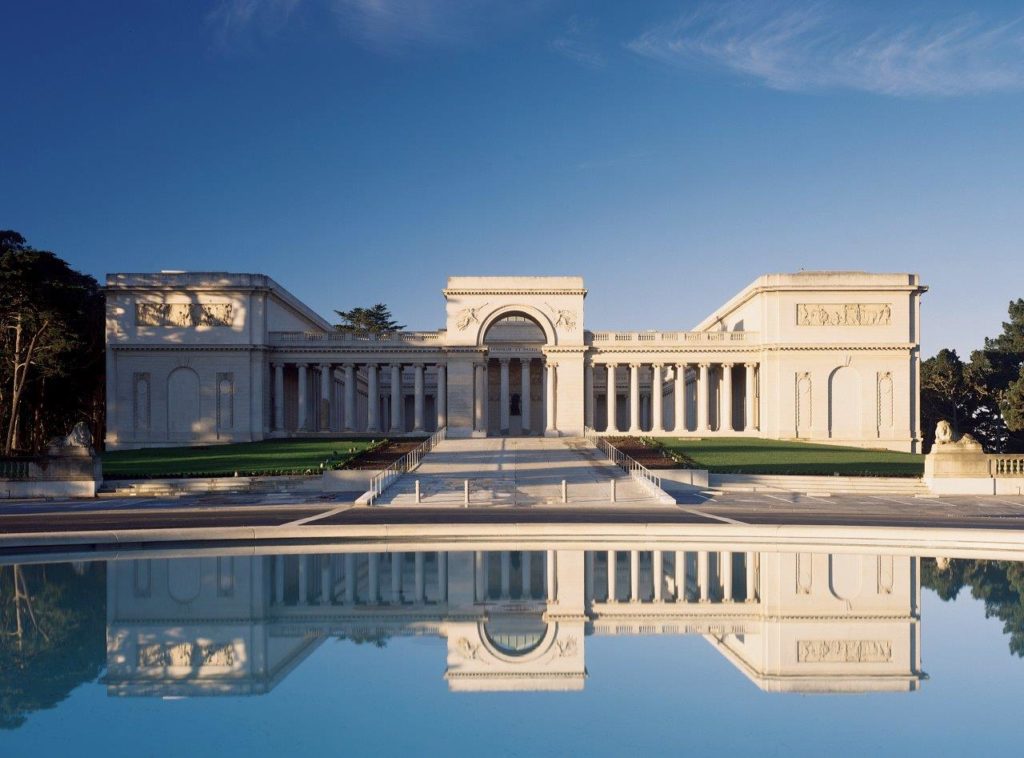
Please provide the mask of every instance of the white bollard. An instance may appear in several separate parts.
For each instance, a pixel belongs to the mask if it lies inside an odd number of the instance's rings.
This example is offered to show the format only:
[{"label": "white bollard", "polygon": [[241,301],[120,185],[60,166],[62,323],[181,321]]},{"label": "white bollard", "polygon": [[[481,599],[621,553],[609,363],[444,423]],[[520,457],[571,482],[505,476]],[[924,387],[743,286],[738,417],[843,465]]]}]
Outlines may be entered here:
[{"label": "white bollard", "polygon": [[561,482],[561,500],[563,504],[568,502],[567,499],[567,482],[563,479]]},{"label": "white bollard", "polygon": [[613,477],[610,481],[610,502],[615,503],[616,501],[616,481]]},{"label": "white bollard", "polygon": [[464,482],[464,507],[468,507],[470,503],[469,481],[467,478]]},{"label": "white bollard", "polygon": [[415,504],[421,504],[421,499],[420,480],[416,479],[415,482]]}]

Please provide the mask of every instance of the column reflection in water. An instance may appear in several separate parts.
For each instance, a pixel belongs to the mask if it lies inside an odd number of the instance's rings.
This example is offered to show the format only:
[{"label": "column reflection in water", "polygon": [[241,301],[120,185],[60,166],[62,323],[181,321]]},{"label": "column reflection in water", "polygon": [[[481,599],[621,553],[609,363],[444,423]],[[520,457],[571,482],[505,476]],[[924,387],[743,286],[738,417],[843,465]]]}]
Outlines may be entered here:
[{"label": "column reflection in water", "polygon": [[762,690],[807,692],[914,690],[921,678],[919,559],[904,556],[754,552],[731,546],[668,544],[653,552],[645,545],[622,543],[591,550],[479,550],[395,552],[328,552],[303,555],[161,558],[112,561],[107,572],[108,686],[111,693],[138,695],[251,694],[268,692],[330,635],[362,640],[432,633],[447,639],[446,678],[451,690],[573,690],[585,686],[584,639],[592,635],[701,635]]}]

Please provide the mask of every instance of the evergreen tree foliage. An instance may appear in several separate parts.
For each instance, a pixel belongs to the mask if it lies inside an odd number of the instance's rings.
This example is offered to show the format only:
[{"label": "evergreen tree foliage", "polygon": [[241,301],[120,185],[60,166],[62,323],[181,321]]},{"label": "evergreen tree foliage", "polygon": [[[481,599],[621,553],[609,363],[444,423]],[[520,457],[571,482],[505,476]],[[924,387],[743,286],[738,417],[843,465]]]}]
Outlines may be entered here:
[{"label": "evergreen tree foliage", "polygon": [[400,325],[394,320],[390,310],[385,304],[379,303],[369,308],[357,307],[347,311],[336,310],[335,312],[342,321],[335,325],[338,330],[348,332],[358,336],[371,336],[376,337],[403,330],[406,325]]}]

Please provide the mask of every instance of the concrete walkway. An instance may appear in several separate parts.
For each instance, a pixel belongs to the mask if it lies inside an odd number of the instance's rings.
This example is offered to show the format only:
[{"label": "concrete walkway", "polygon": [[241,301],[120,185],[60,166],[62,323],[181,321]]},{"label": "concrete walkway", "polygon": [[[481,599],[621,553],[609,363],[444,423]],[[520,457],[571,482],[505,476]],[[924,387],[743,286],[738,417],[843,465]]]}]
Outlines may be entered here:
[{"label": "concrete walkway", "polygon": [[402,477],[377,500],[378,505],[415,505],[415,480],[420,482],[421,504],[431,506],[462,506],[464,502],[464,481],[470,482],[470,506],[517,506],[561,504],[561,481],[566,480],[569,505],[610,505],[610,480],[616,481],[616,504],[621,505],[650,505],[655,501],[650,492],[608,461],[604,456],[583,439],[565,438],[509,437],[505,438],[464,439],[445,440],[424,458],[418,469]]}]

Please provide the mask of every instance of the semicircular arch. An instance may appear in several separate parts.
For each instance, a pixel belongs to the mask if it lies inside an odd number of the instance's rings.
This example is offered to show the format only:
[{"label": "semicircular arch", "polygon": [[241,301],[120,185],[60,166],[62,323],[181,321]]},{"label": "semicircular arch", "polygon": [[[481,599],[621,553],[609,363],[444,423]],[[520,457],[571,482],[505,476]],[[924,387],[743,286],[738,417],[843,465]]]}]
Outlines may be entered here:
[{"label": "semicircular arch", "polygon": [[497,308],[483,319],[478,330],[476,342],[477,346],[483,346],[489,329],[496,323],[509,316],[522,316],[533,322],[544,332],[546,345],[557,345],[557,332],[552,322],[541,310],[533,306],[518,304],[509,304]]}]

